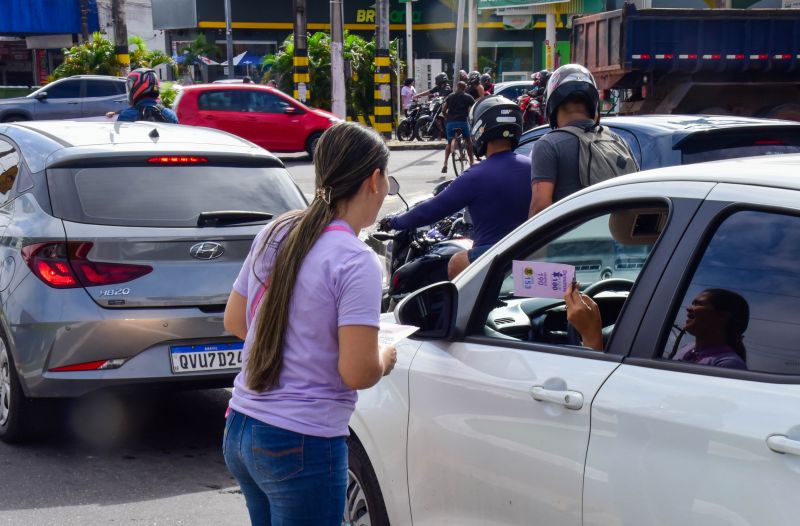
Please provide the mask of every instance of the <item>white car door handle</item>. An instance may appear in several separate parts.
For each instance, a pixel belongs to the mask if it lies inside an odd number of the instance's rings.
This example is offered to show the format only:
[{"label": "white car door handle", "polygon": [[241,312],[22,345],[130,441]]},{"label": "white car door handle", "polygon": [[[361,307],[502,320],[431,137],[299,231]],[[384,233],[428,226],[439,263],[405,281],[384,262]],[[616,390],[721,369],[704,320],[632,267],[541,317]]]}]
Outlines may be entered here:
[{"label": "white car door handle", "polygon": [[783,435],[772,435],[767,438],[766,442],[769,449],[776,453],[791,454],[800,456],[800,441],[790,439]]},{"label": "white car door handle", "polygon": [[530,393],[534,400],[559,404],[569,409],[578,410],[582,408],[583,404],[583,396],[580,392],[564,390],[553,390],[547,389],[542,386],[532,386]]}]

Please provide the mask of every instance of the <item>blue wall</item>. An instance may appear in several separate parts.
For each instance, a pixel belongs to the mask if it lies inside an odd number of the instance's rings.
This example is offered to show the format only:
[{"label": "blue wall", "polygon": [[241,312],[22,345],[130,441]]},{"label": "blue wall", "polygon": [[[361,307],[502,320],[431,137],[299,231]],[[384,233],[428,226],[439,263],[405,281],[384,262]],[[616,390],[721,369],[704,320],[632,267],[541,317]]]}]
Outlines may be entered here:
[{"label": "blue wall", "polygon": [[[79,0],[3,0],[0,9],[0,34],[81,34],[81,23],[80,4]],[[97,31],[99,27],[96,0],[88,0],[89,13],[88,18],[89,32]]]}]

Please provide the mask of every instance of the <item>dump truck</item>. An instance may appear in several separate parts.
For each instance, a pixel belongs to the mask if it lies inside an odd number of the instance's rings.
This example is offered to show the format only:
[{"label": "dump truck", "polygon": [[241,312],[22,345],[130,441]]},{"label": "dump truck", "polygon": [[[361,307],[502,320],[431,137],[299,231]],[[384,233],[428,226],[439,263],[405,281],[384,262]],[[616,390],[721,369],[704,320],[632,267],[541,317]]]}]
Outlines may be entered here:
[{"label": "dump truck", "polygon": [[619,114],[666,114],[673,113],[754,116],[800,120],[800,9],[639,9],[627,3],[623,9],[574,18],[571,42],[572,61],[586,66],[593,74],[606,99],[616,99]]}]

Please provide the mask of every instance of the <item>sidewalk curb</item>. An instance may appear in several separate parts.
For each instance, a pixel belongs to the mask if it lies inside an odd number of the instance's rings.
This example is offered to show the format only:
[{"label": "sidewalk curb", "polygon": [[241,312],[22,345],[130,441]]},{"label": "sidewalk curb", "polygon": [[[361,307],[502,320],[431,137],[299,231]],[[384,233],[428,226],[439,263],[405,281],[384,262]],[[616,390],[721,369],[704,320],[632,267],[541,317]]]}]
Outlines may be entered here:
[{"label": "sidewalk curb", "polygon": [[444,150],[447,142],[442,140],[432,141],[406,141],[390,140],[385,142],[391,151],[431,150]]}]

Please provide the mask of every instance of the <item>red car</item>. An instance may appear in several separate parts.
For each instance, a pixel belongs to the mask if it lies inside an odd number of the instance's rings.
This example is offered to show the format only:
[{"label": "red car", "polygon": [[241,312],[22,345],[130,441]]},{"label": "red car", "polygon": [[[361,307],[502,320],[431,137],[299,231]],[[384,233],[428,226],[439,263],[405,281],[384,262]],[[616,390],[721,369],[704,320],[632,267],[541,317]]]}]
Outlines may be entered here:
[{"label": "red car", "polygon": [[325,111],[308,107],[278,90],[263,85],[247,83],[243,84],[202,84],[183,87],[174,105],[181,124],[202,126],[223,130],[248,140],[272,152],[295,152],[306,151],[312,156],[317,141],[323,131],[339,120],[335,115]]}]

